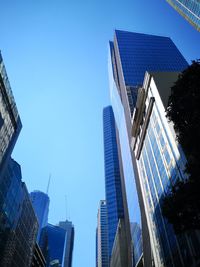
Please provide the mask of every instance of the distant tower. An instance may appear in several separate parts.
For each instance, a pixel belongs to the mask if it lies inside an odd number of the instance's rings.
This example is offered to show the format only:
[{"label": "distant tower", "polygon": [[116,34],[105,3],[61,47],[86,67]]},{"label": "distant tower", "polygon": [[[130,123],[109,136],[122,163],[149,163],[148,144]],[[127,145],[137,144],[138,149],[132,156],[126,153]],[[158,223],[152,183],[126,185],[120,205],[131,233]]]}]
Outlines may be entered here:
[{"label": "distant tower", "polygon": [[54,226],[54,225],[49,224],[42,229],[42,231],[40,241],[40,246],[45,257],[46,258],[47,266],[64,267],[71,267],[72,265],[73,243],[74,245],[74,227],[71,222],[67,221],[59,222],[59,225]]},{"label": "distant tower", "polygon": [[181,15],[192,25],[199,31],[200,31],[200,1],[198,0],[167,0],[168,3]]},{"label": "distant tower", "polygon": [[97,221],[98,219],[97,228],[97,239],[96,243],[97,249],[97,267],[109,267],[109,259],[108,240],[108,231],[107,212],[107,207],[106,202],[105,200],[101,200],[98,212],[98,216]]},{"label": "distant tower", "polygon": [[114,116],[113,111],[111,106],[103,108],[103,122],[104,144],[104,154],[105,176],[105,184],[106,198],[107,210],[108,230],[109,252],[109,256],[111,259],[112,250],[115,237],[117,230],[118,223],[120,218],[124,218],[124,210],[122,194],[121,182],[120,163],[118,150],[117,135]]},{"label": "distant tower", "polygon": [[63,221],[59,222],[59,227],[60,227],[66,231],[65,251],[65,253],[63,265],[65,267],[72,267],[73,252],[74,240],[74,227],[71,221],[65,220],[67,221]]},{"label": "distant tower", "polygon": [[41,229],[47,225],[48,221],[49,203],[50,202],[49,197],[48,195],[40,191],[34,191],[30,193],[30,199],[31,199],[34,210],[37,216],[38,221],[39,225],[37,240],[39,242],[40,237],[41,233]]}]

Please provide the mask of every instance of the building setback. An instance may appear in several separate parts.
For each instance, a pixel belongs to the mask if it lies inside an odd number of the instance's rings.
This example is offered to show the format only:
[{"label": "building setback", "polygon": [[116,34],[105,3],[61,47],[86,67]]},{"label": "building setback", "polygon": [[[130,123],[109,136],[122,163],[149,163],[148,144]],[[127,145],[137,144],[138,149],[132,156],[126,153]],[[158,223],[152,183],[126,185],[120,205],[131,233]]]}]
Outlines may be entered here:
[{"label": "building setback", "polygon": [[168,3],[181,15],[192,25],[199,31],[200,31],[200,4],[199,0],[167,0]]},{"label": "building setback", "polygon": [[8,78],[4,63],[0,51],[0,178],[4,175],[4,171],[6,168],[15,144],[19,134],[22,127],[21,121],[18,113],[16,105],[11,88]]},{"label": "building setback", "polygon": [[[112,106],[119,135],[119,139],[121,154],[123,169],[125,189],[123,191],[127,198],[127,204],[130,224],[129,226],[131,235],[129,242],[129,247],[133,246],[133,263],[128,266],[137,266],[143,257],[144,266],[150,267],[152,264],[152,258],[151,245],[142,191],[138,174],[137,166],[135,157],[131,150],[132,136],[132,117],[137,99],[138,88],[143,84],[144,76],[146,71],[181,71],[188,66],[186,61],[170,38],[166,37],[137,33],[115,30],[114,41],[110,42],[109,51],[109,66],[110,88],[110,93]],[[131,228],[135,225],[143,231],[132,231]],[[142,242],[140,233],[142,233]],[[139,244],[143,244],[142,248]],[[132,236],[135,234],[139,236]]]}]

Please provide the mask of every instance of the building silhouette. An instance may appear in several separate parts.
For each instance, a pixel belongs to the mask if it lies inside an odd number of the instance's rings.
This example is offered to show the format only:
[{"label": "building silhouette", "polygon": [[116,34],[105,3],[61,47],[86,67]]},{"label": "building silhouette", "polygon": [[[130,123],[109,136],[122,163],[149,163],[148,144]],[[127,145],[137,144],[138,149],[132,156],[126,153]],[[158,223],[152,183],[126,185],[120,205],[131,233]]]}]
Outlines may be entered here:
[{"label": "building silhouette", "polygon": [[109,267],[109,257],[108,238],[108,227],[107,212],[107,208],[106,201],[101,199],[98,211],[97,219],[97,223],[96,242],[96,254],[97,260],[96,258],[97,266],[100,267]]},{"label": "building silhouette", "polygon": [[[129,246],[132,250],[133,259],[129,258],[129,266],[137,266],[143,262],[144,266],[152,266],[152,253],[151,242],[145,209],[145,201],[140,182],[135,156],[132,150],[132,118],[137,100],[138,88],[142,86],[144,77],[146,71],[181,71],[188,66],[186,61],[170,38],[166,37],[137,33],[116,30],[114,36],[114,41],[109,43],[109,65],[110,93],[112,106],[119,135],[119,139],[122,163],[123,167],[124,184],[123,195],[127,195],[128,219],[125,218],[126,229],[129,228],[130,237],[127,235]],[[131,227],[135,224],[142,230],[140,235],[138,231],[131,231]],[[133,236],[135,232],[139,237]]]},{"label": "building silhouette", "polygon": [[200,2],[197,0],[187,0],[189,1],[183,0],[167,0],[168,3],[181,15],[192,25],[199,31],[200,31]]}]

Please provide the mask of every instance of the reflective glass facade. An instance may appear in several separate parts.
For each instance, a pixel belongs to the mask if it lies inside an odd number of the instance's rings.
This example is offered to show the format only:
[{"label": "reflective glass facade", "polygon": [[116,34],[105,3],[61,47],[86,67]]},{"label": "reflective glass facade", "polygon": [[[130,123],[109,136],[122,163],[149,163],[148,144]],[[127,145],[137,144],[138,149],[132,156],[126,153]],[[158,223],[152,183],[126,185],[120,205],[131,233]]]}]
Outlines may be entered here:
[{"label": "reflective glass facade", "polygon": [[[193,232],[192,236],[176,236],[172,227],[162,215],[162,211],[161,207],[162,199],[167,192],[170,185],[175,183],[175,181],[185,179],[184,169],[185,159],[175,140],[175,137],[171,129],[165,116],[165,109],[163,105],[157,89],[152,80],[147,90],[148,94],[145,104],[144,117],[143,119],[144,123],[140,125],[141,131],[138,135],[135,151],[137,155],[137,161],[139,173],[145,204],[145,208],[148,220],[148,225],[150,232],[153,251],[156,266],[173,266],[177,267],[182,266],[186,267],[194,266],[195,258],[197,259],[200,254],[197,249],[200,245],[200,240]],[[154,100],[152,110],[149,117],[147,118],[152,99]],[[147,127],[145,121],[149,120]],[[141,132],[146,132],[144,137]],[[165,79],[169,80],[169,76]]]},{"label": "reflective glass facade", "polygon": [[39,225],[37,240],[39,242],[40,235],[41,233],[41,229],[47,225],[48,221],[49,203],[50,201],[48,195],[40,191],[35,191],[30,193],[30,198],[32,202],[33,207],[37,217]]},{"label": "reflective glass facade", "polygon": [[30,266],[33,254],[37,231],[38,225],[37,221],[25,184],[21,182],[21,169],[19,165],[14,160],[10,159],[7,167],[3,177],[0,178],[0,247],[0,266],[13,267],[25,267]]},{"label": "reflective glass facade", "polygon": [[[133,266],[135,266],[142,255],[142,239],[141,232],[143,234],[141,220],[142,217],[142,222],[146,222],[146,216],[144,212],[144,202],[139,179],[137,172],[137,166],[135,166],[135,157],[131,150],[131,144],[132,140],[131,135],[131,120],[134,110],[137,98],[138,89],[143,83],[145,73],[147,70],[154,71],[180,71],[186,68],[188,65],[186,61],[170,38],[166,37],[122,31],[115,30],[114,42],[110,42],[109,51],[109,73],[111,102],[117,127],[119,134],[121,153],[123,166],[125,187],[129,215],[130,227],[136,224],[141,231],[131,231],[132,235],[133,255]],[[146,250],[150,252],[150,248]],[[140,211],[140,206],[143,209]]]},{"label": "reflective glass facade", "polygon": [[63,260],[65,251],[66,237],[66,232],[63,228],[49,224],[47,226],[42,229],[42,231],[40,241],[40,246],[45,257],[47,265],[47,267],[56,266],[61,267],[59,266],[65,267],[67,266],[63,265]]},{"label": "reflective glass facade", "polygon": [[73,250],[74,242],[74,228],[73,223],[67,220],[65,221],[59,222],[59,227],[63,228],[66,232],[65,250],[64,257],[64,261],[63,266],[66,267],[72,267]]},{"label": "reflective glass facade", "polygon": [[199,0],[167,0],[167,2],[173,6],[175,10],[176,10],[187,20],[199,31],[200,31],[200,4]]},{"label": "reflective glass facade", "polygon": [[97,266],[100,267],[109,267],[109,258],[108,239],[108,229],[107,210],[106,200],[101,200],[98,212],[97,221],[97,244]]},{"label": "reflective glass facade", "polygon": [[124,211],[122,195],[121,180],[119,160],[116,132],[115,121],[113,111],[111,106],[109,106],[103,109],[103,122],[104,144],[104,154],[105,174],[105,178],[106,200],[107,206],[108,228],[109,252],[109,257],[111,257],[112,250],[115,237],[119,220],[119,219],[124,217]]}]

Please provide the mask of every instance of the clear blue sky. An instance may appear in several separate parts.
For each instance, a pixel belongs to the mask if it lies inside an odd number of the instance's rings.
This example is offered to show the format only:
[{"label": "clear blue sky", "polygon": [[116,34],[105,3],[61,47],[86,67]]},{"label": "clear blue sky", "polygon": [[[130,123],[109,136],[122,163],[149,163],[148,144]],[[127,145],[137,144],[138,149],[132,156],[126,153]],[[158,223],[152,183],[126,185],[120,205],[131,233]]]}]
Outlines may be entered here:
[{"label": "clear blue sky", "polygon": [[95,266],[95,232],[97,211],[99,200],[104,198],[104,179],[102,121],[102,108],[109,104],[109,96],[107,66],[108,41],[113,38],[113,29],[118,29],[170,36],[189,62],[192,59],[200,58],[200,34],[191,26],[163,0],[40,0],[0,0],[1,25],[0,30],[0,46],[18,108],[23,124],[23,128],[12,156],[21,164],[24,179],[30,192],[36,188],[45,192],[50,172],[52,177],[49,194],[51,200],[49,218],[50,223],[55,223],[66,218],[65,194],[67,197],[67,215],[73,222],[75,226],[75,241],[73,267],[90,267]]}]

